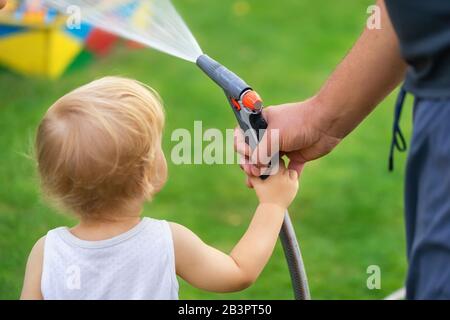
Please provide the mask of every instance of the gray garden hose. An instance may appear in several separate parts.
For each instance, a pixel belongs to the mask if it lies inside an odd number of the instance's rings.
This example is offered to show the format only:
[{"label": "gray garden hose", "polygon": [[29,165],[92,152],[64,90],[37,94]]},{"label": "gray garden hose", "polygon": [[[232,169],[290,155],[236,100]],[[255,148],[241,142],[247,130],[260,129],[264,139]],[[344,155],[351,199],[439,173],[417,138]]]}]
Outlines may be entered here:
[{"label": "gray garden hose", "polygon": [[295,298],[297,300],[311,300],[307,276],[297,238],[288,212],[286,212],[280,234],[280,240],[283,248],[290,274]]}]

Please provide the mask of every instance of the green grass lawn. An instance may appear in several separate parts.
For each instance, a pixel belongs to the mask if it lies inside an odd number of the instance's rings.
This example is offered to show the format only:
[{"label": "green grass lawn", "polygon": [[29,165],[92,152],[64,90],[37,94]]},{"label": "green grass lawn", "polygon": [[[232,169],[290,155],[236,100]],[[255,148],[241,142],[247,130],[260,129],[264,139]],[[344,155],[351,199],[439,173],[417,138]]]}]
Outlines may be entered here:
[{"label": "green grass lawn", "polygon": [[[310,164],[302,176],[300,193],[290,210],[303,252],[313,299],[379,299],[403,285],[406,268],[402,195],[404,155],[396,155],[396,171],[392,175],[386,171],[394,100],[393,96],[385,101],[332,155]],[[120,75],[136,78],[152,86],[159,91],[165,101],[167,113],[167,126],[164,146],[168,155],[174,144],[170,139],[171,130],[182,127],[192,129],[194,120],[202,120],[204,128],[233,128],[235,120],[221,91],[191,64],[151,50],[127,50],[119,47],[112,55],[80,69],[71,71],[59,80],[29,79],[3,71],[0,77],[0,299],[16,299],[19,295],[27,256],[35,241],[52,228],[76,222],[71,218],[57,213],[40,199],[33,161],[28,156],[37,124],[49,105],[69,90],[101,76]],[[280,0],[275,3],[268,0],[226,1],[174,0],[206,52],[240,74],[258,90],[268,105],[301,100],[313,95],[351,46],[361,31],[367,17],[366,10],[372,0],[355,1],[339,0]],[[252,191],[245,187],[243,174],[237,166],[177,166],[169,164],[170,178],[166,187],[145,210],[145,215],[178,222],[190,228],[208,243],[229,252],[247,227],[256,206],[256,199]],[[181,281],[180,297],[186,299],[292,299],[289,277],[280,245],[255,285],[242,292],[227,295],[207,293],[193,288]],[[368,290],[366,286],[368,265],[379,265],[382,272],[382,290]],[[410,107],[403,118],[406,133],[410,133]],[[238,13],[239,6],[248,9]]]}]

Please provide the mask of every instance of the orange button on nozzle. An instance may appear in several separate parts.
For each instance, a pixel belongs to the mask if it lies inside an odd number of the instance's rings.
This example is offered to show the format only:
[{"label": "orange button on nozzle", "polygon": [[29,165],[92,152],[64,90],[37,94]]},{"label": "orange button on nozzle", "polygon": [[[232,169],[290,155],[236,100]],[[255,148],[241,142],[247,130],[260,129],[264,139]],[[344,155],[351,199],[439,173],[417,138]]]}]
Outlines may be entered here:
[{"label": "orange button on nozzle", "polygon": [[236,109],[238,111],[240,111],[241,110],[241,106],[240,106],[239,102],[234,99],[231,99],[231,101],[233,105]]},{"label": "orange button on nozzle", "polygon": [[245,107],[252,110],[256,110],[261,108],[262,106],[262,100],[258,94],[254,91],[249,91],[245,93],[242,99],[242,102]]}]

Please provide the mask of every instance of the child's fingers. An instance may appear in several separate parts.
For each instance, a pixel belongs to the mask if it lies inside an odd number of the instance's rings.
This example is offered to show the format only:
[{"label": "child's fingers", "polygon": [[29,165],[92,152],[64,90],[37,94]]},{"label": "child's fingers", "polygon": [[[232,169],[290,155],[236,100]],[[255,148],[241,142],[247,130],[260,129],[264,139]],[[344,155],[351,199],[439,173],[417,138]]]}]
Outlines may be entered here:
[{"label": "child's fingers", "polygon": [[252,176],[259,177],[262,173],[261,174],[261,169],[256,167],[257,166],[251,165],[250,166],[250,171]]},{"label": "child's fingers", "polygon": [[242,170],[248,175],[252,175],[252,166],[248,157],[244,156],[243,156],[239,153],[238,152],[239,161],[239,165]]},{"label": "child's fingers", "polygon": [[253,189],[254,187],[253,183],[252,185],[251,179],[247,176],[246,179],[246,184],[248,188]]},{"label": "child's fingers", "polygon": [[289,178],[293,180],[298,180],[298,176],[299,177],[297,172],[298,171],[294,170],[290,169],[292,170],[288,170]]},{"label": "child's fingers", "polygon": [[278,166],[278,170],[277,174],[285,174],[287,170],[286,165],[283,159],[281,157],[279,160]]},{"label": "child's fingers", "polygon": [[256,177],[249,177],[247,181],[247,185],[248,187],[253,189],[258,187],[262,182],[258,180],[260,180],[260,179]]},{"label": "child's fingers", "polygon": [[240,167],[247,175],[251,175],[252,174],[251,165],[247,163],[242,163],[241,162]]}]

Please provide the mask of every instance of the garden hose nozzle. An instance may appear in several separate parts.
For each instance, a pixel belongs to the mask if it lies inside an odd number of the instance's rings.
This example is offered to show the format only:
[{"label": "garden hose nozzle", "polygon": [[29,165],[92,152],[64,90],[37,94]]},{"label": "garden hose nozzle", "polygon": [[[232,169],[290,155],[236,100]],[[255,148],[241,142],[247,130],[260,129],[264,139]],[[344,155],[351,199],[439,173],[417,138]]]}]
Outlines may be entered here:
[{"label": "garden hose nozzle", "polygon": [[233,110],[241,129],[246,133],[247,142],[254,151],[267,128],[267,123],[262,115],[262,111],[263,105],[262,100],[258,94],[243,80],[234,73],[213,59],[206,55],[201,55],[196,62],[200,69],[212,79],[217,84],[223,89]]},{"label": "garden hose nozzle", "polygon": [[[268,126],[262,114],[263,103],[258,94],[243,80],[235,74],[219,63],[206,55],[202,55],[197,59],[196,63],[211,79],[223,89],[241,128],[245,133],[246,141],[254,151]],[[289,216],[287,210],[280,234],[280,238],[286,258],[291,277],[295,298],[301,300],[309,300],[310,296],[307,278],[300,250],[292,223]],[[261,176],[262,180],[269,177],[267,176]]]}]

